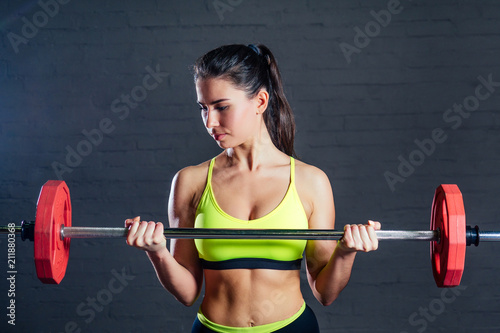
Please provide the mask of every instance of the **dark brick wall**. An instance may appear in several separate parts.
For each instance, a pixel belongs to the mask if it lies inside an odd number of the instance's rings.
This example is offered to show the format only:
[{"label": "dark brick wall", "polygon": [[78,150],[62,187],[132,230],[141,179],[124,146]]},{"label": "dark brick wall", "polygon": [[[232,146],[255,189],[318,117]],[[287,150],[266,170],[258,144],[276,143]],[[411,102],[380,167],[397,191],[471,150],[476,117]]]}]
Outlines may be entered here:
[{"label": "dark brick wall", "polygon": [[[433,192],[439,183],[457,183],[463,192],[469,225],[479,224],[484,229],[500,229],[497,220],[500,177],[500,62],[500,6],[497,1],[269,1],[229,0],[187,1],[66,1],[0,1],[0,157],[0,208],[3,224],[33,218],[40,187],[49,179],[64,178],[71,190],[75,226],[121,226],[123,219],[140,214],[144,219],[166,220],[166,203],[172,177],[182,167],[204,161],[220,151],[205,133],[198,111],[189,67],[200,54],[227,43],[264,43],[273,50],[281,66],[287,93],[297,117],[297,150],[302,159],[323,169],[329,176],[335,193],[338,229],[345,223],[358,223],[378,218],[386,229],[427,229]],[[162,290],[145,255],[119,240],[73,240],[67,275],[59,286],[43,285],[37,280],[33,263],[33,244],[16,240],[15,327],[8,324],[8,267],[2,264],[0,331],[44,332],[188,332],[200,302],[187,309]],[[317,314],[323,332],[497,332],[500,328],[500,306],[498,244],[483,244],[478,248],[469,248],[461,289],[437,290],[432,277],[427,243],[383,242],[378,252],[358,255],[350,283],[333,306],[322,307],[314,299],[304,280],[304,295]],[[2,263],[7,261],[7,237],[1,237]]]}]

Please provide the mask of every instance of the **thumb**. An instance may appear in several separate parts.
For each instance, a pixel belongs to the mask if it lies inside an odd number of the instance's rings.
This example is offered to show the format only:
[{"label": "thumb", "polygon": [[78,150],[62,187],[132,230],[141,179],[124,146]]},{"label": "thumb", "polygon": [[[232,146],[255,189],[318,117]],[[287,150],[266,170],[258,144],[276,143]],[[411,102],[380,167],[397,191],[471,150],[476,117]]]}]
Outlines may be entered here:
[{"label": "thumb", "polygon": [[135,218],[131,219],[126,219],[125,222],[125,227],[129,227],[135,222],[140,222],[140,216],[136,216]]},{"label": "thumb", "polygon": [[381,228],[381,223],[377,221],[369,220],[368,221],[368,225],[373,227],[376,230],[380,230]]}]

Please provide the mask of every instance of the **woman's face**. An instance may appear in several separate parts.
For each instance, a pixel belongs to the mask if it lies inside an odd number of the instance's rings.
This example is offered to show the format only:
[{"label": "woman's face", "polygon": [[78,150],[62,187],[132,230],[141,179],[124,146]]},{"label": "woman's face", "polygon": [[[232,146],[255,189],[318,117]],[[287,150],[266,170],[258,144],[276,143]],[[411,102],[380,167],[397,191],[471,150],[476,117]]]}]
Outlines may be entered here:
[{"label": "woman's face", "polygon": [[241,145],[255,137],[259,132],[262,118],[262,114],[267,106],[267,99],[264,106],[259,93],[256,97],[249,99],[244,91],[236,88],[230,81],[218,78],[213,78],[209,79],[198,79],[196,82],[196,88],[198,103],[201,109],[201,115],[205,126],[210,135],[214,138],[220,147],[224,149],[231,148]]}]

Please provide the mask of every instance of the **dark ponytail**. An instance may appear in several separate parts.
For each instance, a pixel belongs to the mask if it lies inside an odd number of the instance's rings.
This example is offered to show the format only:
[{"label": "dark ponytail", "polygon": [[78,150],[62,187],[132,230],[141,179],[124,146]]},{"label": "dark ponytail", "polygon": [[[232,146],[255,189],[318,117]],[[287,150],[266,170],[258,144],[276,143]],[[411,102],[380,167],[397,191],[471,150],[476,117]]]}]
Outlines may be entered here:
[{"label": "dark ponytail", "polygon": [[197,60],[194,66],[194,79],[220,78],[229,80],[238,87],[246,92],[249,98],[255,97],[258,92],[263,88],[267,90],[270,96],[267,109],[264,113],[263,118],[267,129],[273,143],[279,150],[290,156],[295,156],[294,146],[295,124],[293,113],[284,93],[281,77],[276,60],[270,50],[264,45],[230,45],[222,46],[209,52]]}]

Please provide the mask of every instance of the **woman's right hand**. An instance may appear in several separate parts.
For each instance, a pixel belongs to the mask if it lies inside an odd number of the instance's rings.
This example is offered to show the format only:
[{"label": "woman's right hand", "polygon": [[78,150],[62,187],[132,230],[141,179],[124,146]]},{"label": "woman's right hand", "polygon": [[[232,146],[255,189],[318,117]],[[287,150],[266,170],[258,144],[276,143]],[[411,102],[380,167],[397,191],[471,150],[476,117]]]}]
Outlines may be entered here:
[{"label": "woman's right hand", "polygon": [[160,222],[152,222],[140,221],[140,215],[134,218],[125,220],[125,225],[129,230],[129,232],[126,240],[128,245],[141,249],[148,252],[158,252],[166,249],[166,239],[164,235],[164,225]]}]

